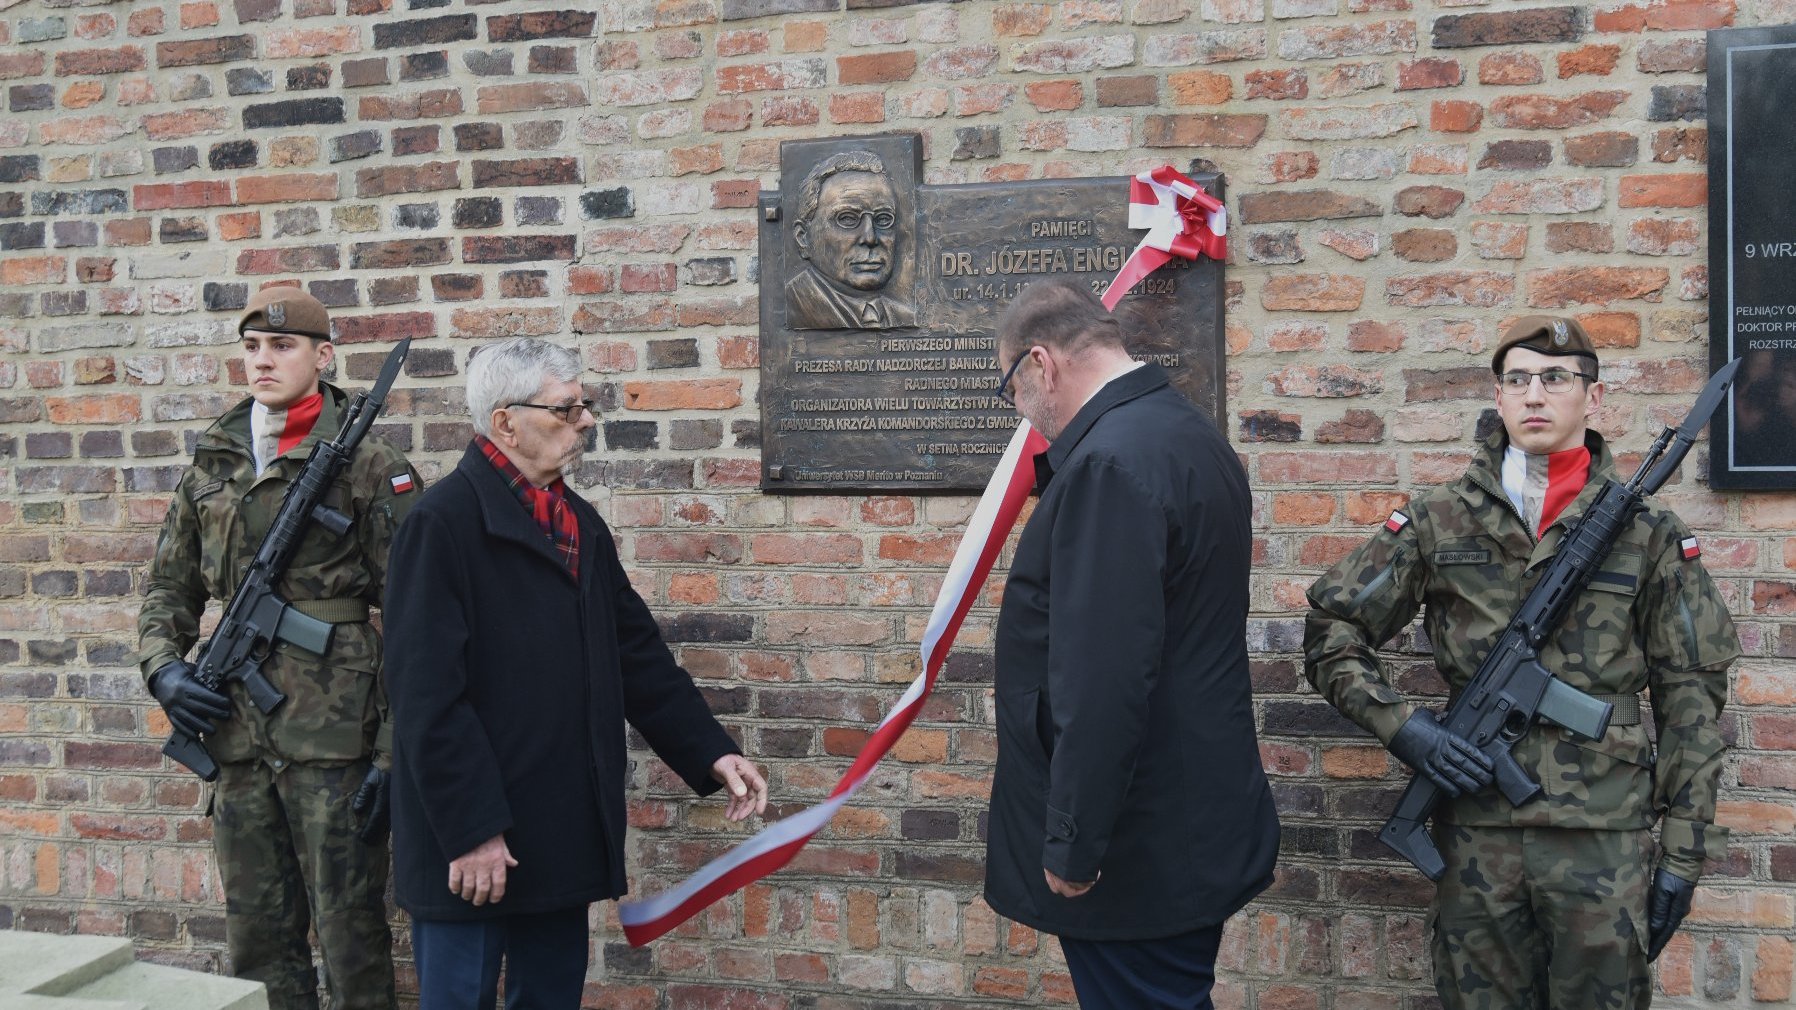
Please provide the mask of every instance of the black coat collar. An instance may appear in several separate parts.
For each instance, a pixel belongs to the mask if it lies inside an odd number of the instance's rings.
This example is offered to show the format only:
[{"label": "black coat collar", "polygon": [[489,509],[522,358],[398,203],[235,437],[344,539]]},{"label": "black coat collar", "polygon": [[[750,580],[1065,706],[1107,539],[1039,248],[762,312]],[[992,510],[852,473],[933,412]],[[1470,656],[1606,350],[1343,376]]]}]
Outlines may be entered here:
[{"label": "black coat collar", "polygon": [[1037,457],[1037,487],[1044,487],[1054,472],[1058,470],[1101,416],[1116,407],[1168,385],[1170,380],[1164,369],[1154,363],[1146,363],[1107,382],[1079,410],[1052,442],[1048,450]]}]

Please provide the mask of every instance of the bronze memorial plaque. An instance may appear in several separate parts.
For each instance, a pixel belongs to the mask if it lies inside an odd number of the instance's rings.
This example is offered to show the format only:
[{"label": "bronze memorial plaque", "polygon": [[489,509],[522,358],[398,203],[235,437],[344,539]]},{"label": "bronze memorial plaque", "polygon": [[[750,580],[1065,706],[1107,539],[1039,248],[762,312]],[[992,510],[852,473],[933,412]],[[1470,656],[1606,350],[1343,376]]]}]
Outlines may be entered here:
[{"label": "bronze memorial plaque", "polygon": [[[995,322],[1012,295],[1034,279],[1073,274],[1101,294],[1145,233],[1128,227],[1129,179],[1120,177],[935,186],[921,185],[922,155],[917,135],[897,135],[785,142],[781,154],[781,191],[761,193],[759,251],[761,356],[762,488],[768,491],[977,491],[983,488],[1020,418],[996,396]],[[1166,367],[1178,387],[1215,420],[1224,408],[1223,265],[1215,261],[1174,259],[1136,286],[1116,307],[1133,354]],[[1192,175],[1194,181],[1219,197],[1220,179],[1213,173]]]}]

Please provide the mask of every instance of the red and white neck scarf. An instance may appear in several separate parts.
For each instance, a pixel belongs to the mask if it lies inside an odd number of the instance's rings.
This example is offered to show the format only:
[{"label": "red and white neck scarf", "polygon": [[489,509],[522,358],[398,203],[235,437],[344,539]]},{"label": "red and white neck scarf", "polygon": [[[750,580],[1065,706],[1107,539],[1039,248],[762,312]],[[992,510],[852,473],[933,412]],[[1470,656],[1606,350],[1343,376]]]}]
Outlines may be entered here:
[{"label": "red and white neck scarf", "polygon": [[1590,455],[1588,448],[1582,445],[1551,454],[1529,454],[1510,444],[1506,449],[1501,469],[1503,489],[1536,540],[1554,521],[1585,487],[1589,477]]},{"label": "red and white neck scarf", "polygon": [[282,410],[271,410],[259,402],[253,403],[250,414],[253,455],[257,477],[264,472],[274,459],[300,444],[311,431],[321,414],[323,395],[321,390]]}]

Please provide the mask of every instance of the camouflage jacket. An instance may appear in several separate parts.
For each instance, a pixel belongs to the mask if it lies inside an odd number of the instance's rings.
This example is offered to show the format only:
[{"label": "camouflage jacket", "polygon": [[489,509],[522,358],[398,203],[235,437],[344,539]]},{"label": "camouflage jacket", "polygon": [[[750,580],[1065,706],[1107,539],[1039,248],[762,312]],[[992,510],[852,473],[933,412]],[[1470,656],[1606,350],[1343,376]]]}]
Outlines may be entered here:
[{"label": "camouflage jacket", "polygon": [[[1727,692],[1726,669],[1740,652],[1724,601],[1696,555],[1686,559],[1682,543],[1692,535],[1676,516],[1649,497],[1646,510],[1629,526],[1542,652],[1542,663],[1569,685],[1593,694],[1631,695],[1649,688],[1658,741],[1657,757],[1645,725],[1612,725],[1602,740],[1585,740],[1551,724],[1536,723],[1512,754],[1544,786],[1544,796],[1513,808],[1493,786],[1442,807],[1442,820],[1469,825],[1645,829],[1663,817],[1661,836],[1668,867],[1694,881],[1704,859],[1721,855],[1727,831],[1714,823],[1723,744],[1718,720]],[[1403,512],[1411,522],[1393,522],[1322,576],[1310,589],[1305,646],[1307,678],[1342,713],[1387,744],[1417,706],[1392,687],[1375,650],[1409,625],[1419,608],[1438,669],[1455,695],[1466,685],[1575,521],[1615,470],[1603,438],[1590,431],[1591,475],[1580,494],[1536,543],[1501,488],[1500,467],[1507,436],[1500,431],[1485,442],[1461,480],[1417,495]]]},{"label": "camouflage jacket", "polygon": [[[385,737],[386,699],[380,679],[381,641],[364,608],[381,604],[389,545],[395,529],[422,490],[422,480],[400,452],[371,436],[365,439],[326,496],[326,503],[354,519],[351,531],[340,540],[313,524],[278,587],[284,598],[337,624],[329,654],[323,657],[277,641],[262,671],[288,701],[265,716],[249,702],[241,683],[228,686],[235,712],[205,743],[217,760],[347,761],[367,757]],[[139,666],[145,678],[170,660],[190,657],[207,599],[228,601],[276,515],[289,484],[318,440],[336,436],[348,401],[344,392],[326,383],[323,407],[311,433],[297,446],[273,460],[259,479],[255,474],[250,439],[250,398],[235,406],[200,436],[194,459],[176,489],[152,559],[147,592],[139,618]],[[319,607],[306,601],[336,601]]]}]

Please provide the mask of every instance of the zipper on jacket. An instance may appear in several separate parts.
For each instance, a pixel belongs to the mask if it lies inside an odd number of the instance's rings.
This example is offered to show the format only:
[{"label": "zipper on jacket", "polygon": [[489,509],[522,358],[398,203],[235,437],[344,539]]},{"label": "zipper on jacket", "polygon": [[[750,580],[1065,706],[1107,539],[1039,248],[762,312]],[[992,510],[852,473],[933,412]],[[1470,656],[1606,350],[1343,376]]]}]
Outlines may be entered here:
[{"label": "zipper on jacket", "polygon": [[1397,566],[1403,561],[1405,548],[1398,548],[1391,561],[1348,602],[1349,613],[1357,613],[1365,601],[1391,579]]},{"label": "zipper on jacket", "polygon": [[1683,625],[1687,644],[1693,648],[1697,639],[1694,617],[1684,593],[1685,580],[1683,572],[1680,568],[1676,576],[1676,587],[1678,603],[1678,612]]}]

